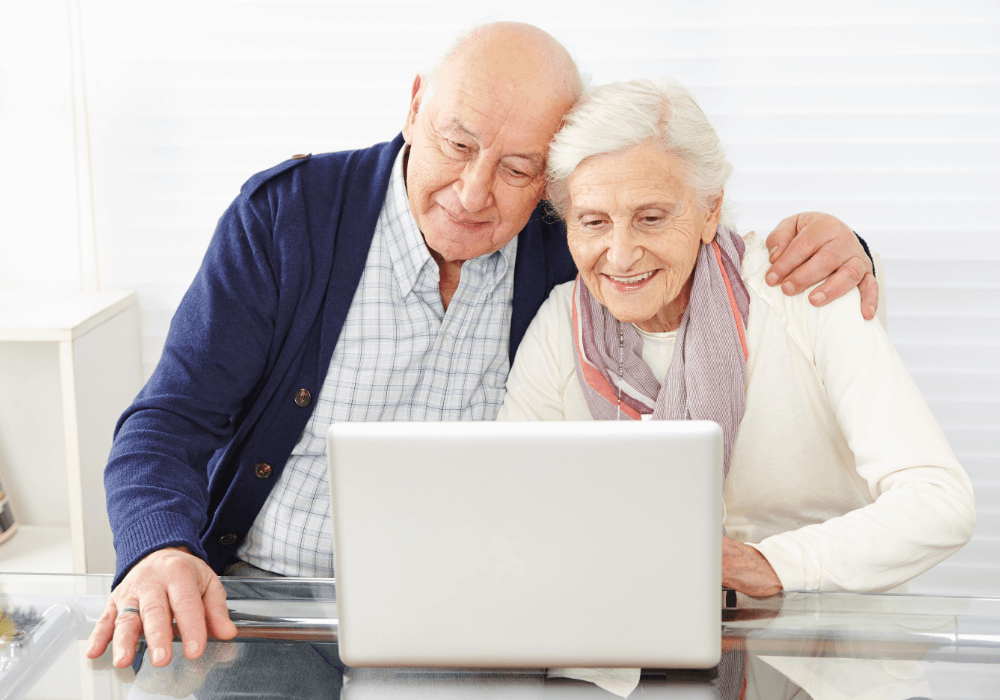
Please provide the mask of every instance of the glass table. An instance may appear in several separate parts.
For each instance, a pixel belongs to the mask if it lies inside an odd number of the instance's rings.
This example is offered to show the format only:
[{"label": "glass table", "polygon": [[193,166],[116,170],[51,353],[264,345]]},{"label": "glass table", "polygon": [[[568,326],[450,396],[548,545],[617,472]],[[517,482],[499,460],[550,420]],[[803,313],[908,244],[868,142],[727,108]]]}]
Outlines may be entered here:
[{"label": "glass table", "polygon": [[[145,660],[126,669],[113,669],[110,652],[92,662],[84,656],[86,641],[110,593],[110,576],[0,574],[0,605],[21,631],[0,649],[0,698],[101,699],[120,698],[374,698],[612,698],[616,695],[584,681],[548,677],[545,669],[356,669],[342,666],[337,653],[337,617],[335,584],[333,580],[223,579],[233,620],[240,633],[232,643],[211,642],[201,660],[186,661],[177,643],[171,665],[158,670]],[[980,598],[787,592],[765,600],[738,596],[735,606],[722,610],[723,664],[713,671],[645,670],[632,698],[785,698],[821,700],[847,698],[902,700],[910,698],[1000,698],[1000,598]]]}]

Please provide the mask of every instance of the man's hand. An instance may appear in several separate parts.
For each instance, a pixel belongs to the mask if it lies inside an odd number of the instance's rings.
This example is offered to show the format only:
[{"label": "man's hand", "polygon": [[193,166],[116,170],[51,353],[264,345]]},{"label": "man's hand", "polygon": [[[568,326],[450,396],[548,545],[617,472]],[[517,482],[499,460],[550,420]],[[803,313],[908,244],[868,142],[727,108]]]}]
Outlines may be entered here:
[{"label": "man's hand", "polygon": [[[144,630],[153,666],[160,667],[168,665],[172,658],[173,624],[175,618],[182,638],[184,655],[188,659],[198,658],[205,650],[208,634],[219,639],[231,639],[237,634],[236,628],[229,619],[225,592],[219,579],[205,562],[183,547],[162,549],[147,555],[132,568],[113,592],[90,637],[87,656],[92,659],[103,654],[109,642],[113,641],[113,665],[122,668],[132,663],[139,635]],[[140,614],[127,612],[118,617],[119,611],[126,606],[138,607]]]},{"label": "man's hand", "polygon": [[722,543],[722,586],[734,589],[745,594],[756,597],[764,597],[774,595],[782,590],[781,582],[766,558],[754,548],[724,536]]},{"label": "man's hand", "polygon": [[783,292],[790,297],[823,280],[827,280],[811,293],[809,299],[814,306],[820,306],[842,296],[857,285],[861,293],[862,313],[867,320],[874,318],[878,305],[878,285],[874,277],[872,263],[852,230],[832,215],[815,212],[806,212],[784,219],[767,238],[766,244],[770,254],[769,259],[772,264],[765,278],[768,285],[773,286],[780,284]]}]

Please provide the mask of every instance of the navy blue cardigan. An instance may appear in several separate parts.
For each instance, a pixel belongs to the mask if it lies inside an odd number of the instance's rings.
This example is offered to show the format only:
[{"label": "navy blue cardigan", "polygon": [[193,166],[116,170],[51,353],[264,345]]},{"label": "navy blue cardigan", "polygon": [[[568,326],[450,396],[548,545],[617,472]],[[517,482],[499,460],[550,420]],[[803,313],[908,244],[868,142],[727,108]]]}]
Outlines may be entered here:
[{"label": "navy blue cardigan", "polygon": [[[149,381],[119,421],[104,480],[117,557],[115,586],[138,559],[164,546],[185,545],[219,572],[232,560],[309,419],[314,405],[299,407],[293,399],[299,388],[318,396],[365,262],[394,162],[403,141],[401,135],[392,142],[357,151],[326,154],[289,161],[252,177],[220,220],[201,267],[172,320],[162,357]],[[511,361],[531,319],[554,286],[576,275],[561,224],[545,220],[539,207],[520,234],[515,269],[510,354]]]}]

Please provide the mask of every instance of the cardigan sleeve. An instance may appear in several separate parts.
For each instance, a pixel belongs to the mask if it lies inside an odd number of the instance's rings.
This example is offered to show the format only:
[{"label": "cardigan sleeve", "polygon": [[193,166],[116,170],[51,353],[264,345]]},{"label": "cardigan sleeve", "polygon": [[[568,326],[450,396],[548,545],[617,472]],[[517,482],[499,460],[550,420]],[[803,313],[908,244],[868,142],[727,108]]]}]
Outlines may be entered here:
[{"label": "cardigan sleeve", "polygon": [[264,373],[274,333],[280,269],[273,257],[271,233],[247,198],[240,195],[221,217],[200,269],[174,315],[160,361],[148,382],[119,421],[104,478],[117,558],[115,585],[141,557],[163,547],[183,544],[204,558],[198,534],[207,522],[211,457],[233,437],[235,421]]},{"label": "cardigan sleeve", "polygon": [[818,310],[804,301],[808,295],[784,299],[790,331],[802,347],[812,349],[814,363],[838,423],[854,455],[857,473],[864,479],[875,502],[838,517],[772,536],[754,545],[767,558],[786,590],[830,590],[885,591],[898,586],[949,557],[970,539],[976,521],[972,486],[923,398],[878,321],[865,321],[857,312],[859,294],[856,290]]}]

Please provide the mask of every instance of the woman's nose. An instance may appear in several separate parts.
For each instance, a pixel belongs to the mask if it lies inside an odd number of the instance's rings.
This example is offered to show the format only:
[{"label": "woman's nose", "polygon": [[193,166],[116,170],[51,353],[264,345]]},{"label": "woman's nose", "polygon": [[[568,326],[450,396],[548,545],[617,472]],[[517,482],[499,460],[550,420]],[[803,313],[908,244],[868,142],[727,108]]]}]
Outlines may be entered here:
[{"label": "woman's nose", "polygon": [[634,233],[630,226],[616,226],[612,232],[606,256],[609,263],[613,268],[609,272],[626,273],[642,256],[642,251],[635,238]]}]

